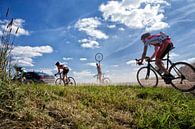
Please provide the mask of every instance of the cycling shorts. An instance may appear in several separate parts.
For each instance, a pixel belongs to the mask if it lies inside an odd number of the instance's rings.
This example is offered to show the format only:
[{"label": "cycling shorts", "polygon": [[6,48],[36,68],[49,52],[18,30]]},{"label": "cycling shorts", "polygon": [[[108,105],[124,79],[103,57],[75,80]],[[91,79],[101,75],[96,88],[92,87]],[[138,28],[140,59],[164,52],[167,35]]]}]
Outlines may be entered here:
[{"label": "cycling shorts", "polygon": [[173,48],[173,45],[170,39],[165,39],[167,40],[164,40],[160,46],[160,47],[157,52],[156,54],[156,58],[161,59],[163,59],[166,54]]}]

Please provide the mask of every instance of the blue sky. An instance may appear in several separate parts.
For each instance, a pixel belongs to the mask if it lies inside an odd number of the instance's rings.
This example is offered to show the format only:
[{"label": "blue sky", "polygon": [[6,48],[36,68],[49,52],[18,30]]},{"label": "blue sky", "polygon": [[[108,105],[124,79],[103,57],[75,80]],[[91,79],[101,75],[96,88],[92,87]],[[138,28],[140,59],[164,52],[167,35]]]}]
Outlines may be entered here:
[{"label": "blue sky", "polygon": [[[28,70],[43,71],[52,74],[57,72],[54,64],[58,61],[70,67],[70,75],[75,77],[78,82],[92,82],[96,80],[92,76],[96,74],[96,69],[94,66],[95,61],[94,57],[97,52],[100,52],[104,54],[104,59],[102,63],[103,72],[110,77],[113,82],[124,82],[135,81],[135,75],[136,71],[139,67],[135,65],[134,59],[140,57],[143,49],[143,45],[140,40],[140,35],[145,32],[157,33],[162,31],[170,35],[176,48],[171,54],[174,61],[180,61],[195,62],[195,36],[195,0],[120,0],[116,1],[102,0],[27,0],[0,0],[0,24],[1,28],[0,33],[1,34],[3,28],[9,19],[14,18],[14,23],[13,30],[20,26],[20,28],[14,43],[15,47],[12,52],[13,56],[13,63],[23,66]],[[9,6],[10,10],[9,16],[7,19],[5,16],[6,11]],[[148,53],[150,55],[153,49],[151,46]]]}]

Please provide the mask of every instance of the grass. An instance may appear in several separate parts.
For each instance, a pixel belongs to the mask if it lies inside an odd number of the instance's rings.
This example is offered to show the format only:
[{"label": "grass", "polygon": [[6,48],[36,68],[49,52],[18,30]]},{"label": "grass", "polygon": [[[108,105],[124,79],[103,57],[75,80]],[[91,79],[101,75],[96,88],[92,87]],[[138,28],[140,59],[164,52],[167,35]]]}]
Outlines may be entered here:
[{"label": "grass", "polygon": [[12,84],[12,85],[0,90],[0,128],[54,128],[87,129],[95,128],[100,129],[127,129],[125,128],[140,129],[151,128],[159,129],[163,128],[168,129],[195,129],[195,97],[188,93],[183,93],[171,88],[141,88],[137,86],[86,86],[66,87],[42,85],[34,85],[28,86],[24,85],[20,86]]}]

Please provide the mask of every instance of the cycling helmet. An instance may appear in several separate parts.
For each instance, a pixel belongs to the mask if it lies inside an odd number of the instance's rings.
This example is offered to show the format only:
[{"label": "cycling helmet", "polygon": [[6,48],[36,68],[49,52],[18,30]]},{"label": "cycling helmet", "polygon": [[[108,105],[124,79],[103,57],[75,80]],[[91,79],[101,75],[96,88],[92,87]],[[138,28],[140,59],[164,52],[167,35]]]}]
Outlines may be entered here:
[{"label": "cycling helmet", "polygon": [[141,40],[143,40],[148,37],[152,35],[148,32],[149,33],[145,33],[141,36]]},{"label": "cycling helmet", "polygon": [[57,61],[55,65],[57,66],[60,65],[59,61],[58,63]]}]

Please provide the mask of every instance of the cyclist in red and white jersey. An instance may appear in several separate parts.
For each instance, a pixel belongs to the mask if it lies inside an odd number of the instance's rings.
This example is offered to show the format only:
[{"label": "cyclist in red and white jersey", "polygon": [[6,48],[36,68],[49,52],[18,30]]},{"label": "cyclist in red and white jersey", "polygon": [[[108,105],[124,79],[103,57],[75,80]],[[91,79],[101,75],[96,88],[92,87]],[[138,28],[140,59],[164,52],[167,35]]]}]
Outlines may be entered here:
[{"label": "cyclist in red and white jersey", "polygon": [[154,52],[152,56],[149,58],[152,59],[155,57],[156,61],[155,63],[158,67],[160,70],[164,72],[164,76],[167,77],[172,77],[169,73],[167,69],[165,68],[163,63],[162,60],[167,53],[173,48],[173,45],[171,40],[169,36],[161,32],[159,33],[161,34],[157,34],[151,35],[150,33],[146,33],[141,36],[141,39],[144,44],[144,48],[141,59],[139,60],[138,64],[142,64],[143,61],[146,56],[148,46],[150,45],[154,46]]}]

